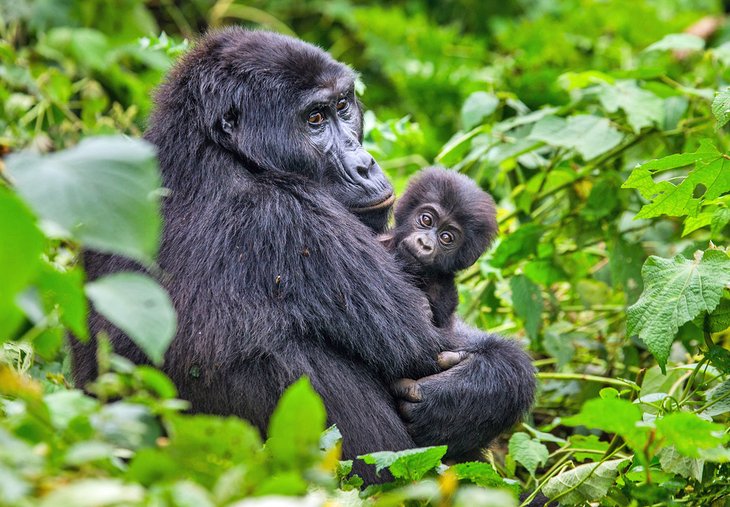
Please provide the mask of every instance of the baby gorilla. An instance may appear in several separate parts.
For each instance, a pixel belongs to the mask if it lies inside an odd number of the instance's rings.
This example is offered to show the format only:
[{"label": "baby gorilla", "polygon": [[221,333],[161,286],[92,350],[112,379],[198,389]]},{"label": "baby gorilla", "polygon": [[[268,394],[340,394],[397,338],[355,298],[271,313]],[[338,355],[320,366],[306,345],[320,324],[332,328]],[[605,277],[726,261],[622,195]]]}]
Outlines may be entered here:
[{"label": "baby gorilla", "polygon": [[447,327],[450,323],[458,302],[458,295],[455,283],[455,273],[472,265],[492,242],[497,230],[494,201],[490,195],[479,188],[473,180],[456,172],[438,168],[427,168],[415,177],[395,206],[395,225],[393,229],[381,237],[381,241],[398,259],[407,273],[411,275],[416,286],[426,294],[436,327]]}]

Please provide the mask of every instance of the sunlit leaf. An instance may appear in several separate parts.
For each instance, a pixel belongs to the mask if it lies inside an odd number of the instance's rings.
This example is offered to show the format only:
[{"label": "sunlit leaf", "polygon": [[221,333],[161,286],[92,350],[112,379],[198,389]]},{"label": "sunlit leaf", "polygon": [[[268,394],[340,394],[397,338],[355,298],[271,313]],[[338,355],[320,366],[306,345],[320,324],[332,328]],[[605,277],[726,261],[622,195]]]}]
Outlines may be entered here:
[{"label": "sunlit leaf", "polygon": [[161,286],[148,276],[138,273],[127,272],[108,275],[86,284],[86,293],[93,304],[95,310],[128,335],[147,355],[157,365],[162,362],[166,351],[176,331],[176,314],[168,294]]},{"label": "sunlit leaf", "polygon": [[598,500],[605,496],[618,474],[620,466],[628,461],[624,459],[617,459],[604,462],[584,464],[569,470],[549,479],[543,489],[543,493],[551,499],[558,497],[561,505],[572,505],[589,501]]},{"label": "sunlit leaf", "polygon": [[590,160],[610,150],[619,144],[623,138],[622,134],[611,125],[608,119],[590,115],[578,115],[568,117],[567,120],[556,116],[547,116],[536,123],[530,135],[531,139],[539,140],[556,147],[562,147],[576,150],[585,160]]},{"label": "sunlit leaf", "polygon": [[7,166],[20,194],[43,220],[51,223],[90,249],[120,254],[139,260],[150,261],[157,252],[162,219],[158,208],[160,182],[153,147],[142,140],[133,140],[121,137],[88,138],[75,148],[43,156],[27,152],[8,157]]},{"label": "sunlit leaf", "polygon": [[281,397],[277,406],[270,420],[268,432],[267,448],[275,462],[282,468],[303,467],[312,462],[315,457],[319,456],[320,437],[325,428],[326,417],[324,405],[320,396],[315,392],[307,378],[301,378],[287,389]]},{"label": "sunlit leaf", "polygon": [[526,433],[519,432],[512,435],[509,441],[509,452],[513,459],[524,466],[534,478],[538,466],[546,465],[549,455],[548,449],[537,439],[532,438]]},{"label": "sunlit leaf", "polygon": [[730,259],[724,252],[717,250],[709,250],[703,253],[699,252],[692,260],[679,256],[671,260],[653,256],[646,261],[642,270],[645,289],[638,301],[627,310],[627,335],[637,335],[645,343],[663,369],[669,355],[670,347],[680,326],[704,312],[712,312],[718,305],[724,289],[730,285]]},{"label": "sunlit leaf", "polygon": [[434,469],[441,463],[441,459],[445,454],[447,450],[447,446],[437,446],[435,447],[429,447],[405,450],[396,452],[386,451],[376,452],[357,457],[366,463],[376,466],[376,472],[380,472],[387,467],[394,477],[410,480],[419,480],[428,472]]}]

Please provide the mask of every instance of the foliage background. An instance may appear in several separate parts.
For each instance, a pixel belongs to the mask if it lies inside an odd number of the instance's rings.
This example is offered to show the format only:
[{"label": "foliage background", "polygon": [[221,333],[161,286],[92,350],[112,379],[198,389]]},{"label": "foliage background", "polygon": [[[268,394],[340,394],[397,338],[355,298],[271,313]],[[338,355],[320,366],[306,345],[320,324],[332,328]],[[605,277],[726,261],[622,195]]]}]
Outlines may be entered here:
[{"label": "foliage background", "polygon": [[[730,174],[728,150],[730,32],[723,26],[708,42],[680,33],[705,15],[722,15],[718,2],[699,0],[516,0],[501,2],[411,0],[390,2],[322,1],[25,0],[0,3],[0,147],[4,156],[0,171],[0,419],[0,505],[228,505],[281,494],[303,504],[397,504],[515,505],[538,490],[563,504],[640,505],[728,505],[730,474],[728,441],[730,404],[730,315],[728,241]],[[362,491],[339,458],[336,430],[321,434],[325,419],[321,402],[303,380],[287,392],[273,420],[266,447],[246,423],[230,418],[184,415],[173,385],[154,368],[132,366],[100,345],[101,376],[93,399],[72,388],[63,340],[68,331],[85,338],[87,299],[134,338],[159,363],[176,324],[167,296],[149,277],[126,275],[86,284],[77,257],[82,245],[114,252],[153,264],[159,234],[158,183],[152,150],[144,144],[119,138],[83,139],[123,133],[137,139],[143,131],[155,85],[198,32],[232,22],[292,34],[319,45],[362,73],[368,146],[400,190],[419,168],[435,162],[470,175],[497,198],[502,235],[496,247],[460,277],[460,313],[467,321],[525,342],[539,371],[541,390],[532,416],[485,453],[486,464],[442,465],[443,447],[402,454],[376,453],[365,459],[391,471],[394,482]]]}]

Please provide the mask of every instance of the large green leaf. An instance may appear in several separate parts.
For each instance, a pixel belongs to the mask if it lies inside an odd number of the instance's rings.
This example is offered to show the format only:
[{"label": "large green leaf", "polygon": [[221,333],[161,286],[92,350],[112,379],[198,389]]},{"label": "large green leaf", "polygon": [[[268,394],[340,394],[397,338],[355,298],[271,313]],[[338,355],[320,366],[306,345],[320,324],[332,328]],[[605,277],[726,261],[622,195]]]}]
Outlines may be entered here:
[{"label": "large green leaf", "polygon": [[730,259],[724,252],[717,250],[709,250],[703,253],[699,251],[692,260],[679,256],[671,260],[653,256],[646,261],[642,270],[645,289],[638,301],[627,310],[627,335],[638,335],[656,358],[660,366],[664,370],[672,342],[680,326],[704,312],[712,312],[718,305],[724,289],[730,285]]},{"label": "large green leaf", "polygon": [[529,337],[533,340],[537,340],[539,331],[542,324],[542,312],[544,304],[540,288],[528,278],[524,275],[516,275],[510,281],[510,285],[512,292],[512,300],[515,312],[525,322],[525,328]]},{"label": "large green leaf", "polygon": [[19,198],[6,187],[0,185],[0,343],[10,338],[10,333],[19,325],[22,315],[14,300],[15,296],[31,282],[41,266],[41,256],[44,246],[44,238],[37,226],[35,218]]},{"label": "large green leaf", "polygon": [[282,395],[269,423],[268,433],[267,448],[276,465],[280,468],[287,469],[294,468],[305,469],[319,454],[320,437],[325,428],[326,416],[324,404],[321,398],[314,390],[307,378],[303,377],[289,387]]},{"label": "large green leaf", "polygon": [[537,467],[546,464],[549,456],[548,448],[537,439],[532,438],[526,433],[519,432],[512,435],[509,441],[509,454],[515,461],[523,465],[534,478]]},{"label": "large green leaf", "polygon": [[608,119],[590,115],[576,115],[565,119],[554,116],[547,116],[536,123],[529,137],[536,140],[542,141],[553,146],[568,148],[576,151],[586,160],[590,160],[613,148],[619,144],[623,138],[622,134],[611,125]]},{"label": "large green leaf", "polygon": [[638,406],[628,401],[616,398],[608,398],[602,399],[596,398],[585,403],[577,415],[563,419],[563,423],[570,426],[584,426],[589,429],[598,429],[610,433],[619,434],[633,449],[642,449],[647,442],[648,428],[636,425],[642,420],[642,412]]},{"label": "large green leaf", "polygon": [[618,459],[610,461],[580,465],[548,480],[543,489],[543,493],[550,498],[554,498],[564,493],[559,499],[561,505],[572,505],[589,501],[598,500],[605,496],[617,477],[620,465],[628,461],[625,459]]},{"label": "large green leaf", "polygon": [[155,364],[160,364],[163,360],[166,350],[175,334],[177,324],[175,311],[167,292],[151,278],[143,274],[127,272],[108,275],[86,284],[86,293],[96,310],[129,336]]},{"label": "large green leaf", "polygon": [[122,137],[101,137],[87,139],[74,148],[45,156],[29,153],[22,153],[8,158],[7,165],[11,176],[20,194],[43,220],[54,225],[55,230],[75,239],[91,249],[120,254],[143,261],[149,261],[154,258],[158,248],[161,219],[158,203],[160,182],[152,146],[141,140],[133,140]]},{"label": "large green leaf", "polygon": [[413,481],[421,479],[426,473],[434,469],[441,464],[441,459],[445,454],[447,450],[447,446],[435,446],[394,452],[388,451],[376,452],[357,457],[368,464],[376,465],[376,472],[379,472],[385,468],[389,468],[394,477]]},{"label": "large green leaf", "polygon": [[657,420],[656,425],[658,432],[658,437],[665,439],[665,443],[672,446],[682,455],[692,458],[701,458],[699,449],[712,449],[723,445],[730,437],[724,433],[725,427],[720,424],[714,423],[701,418],[697,414],[686,412],[673,412]]},{"label": "large green leaf", "polygon": [[[714,199],[730,191],[730,160],[715,148],[710,140],[703,140],[696,152],[671,155],[661,159],[651,161],[634,169],[622,188],[636,188],[642,196],[650,202],[642,207],[636,218],[651,218],[665,214],[671,216],[696,216],[703,201]],[[682,168],[691,165],[695,166],[678,185],[666,180],[655,182],[653,176],[666,171]]]},{"label": "large green leaf", "polygon": [[465,130],[469,130],[477,125],[486,117],[493,113],[499,104],[499,99],[493,95],[483,91],[479,91],[473,93],[467,98],[462,107],[461,113],[462,123]]},{"label": "large green leaf", "polygon": [[664,102],[652,92],[640,88],[632,81],[621,81],[613,85],[602,85],[599,95],[599,99],[606,110],[613,113],[621,109],[626,115],[629,124],[637,134],[645,127],[662,125],[664,118]]}]

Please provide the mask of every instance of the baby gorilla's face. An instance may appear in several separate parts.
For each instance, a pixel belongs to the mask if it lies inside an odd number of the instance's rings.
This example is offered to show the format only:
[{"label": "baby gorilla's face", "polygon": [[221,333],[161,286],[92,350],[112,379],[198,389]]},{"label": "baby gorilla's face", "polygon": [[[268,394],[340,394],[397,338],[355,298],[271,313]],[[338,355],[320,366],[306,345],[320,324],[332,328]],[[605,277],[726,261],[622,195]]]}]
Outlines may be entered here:
[{"label": "baby gorilla's face", "polygon": [[463,242],[463,231],[461,226],[450,213],[445,210],[437,203],[426,203],[414,209],[409,220],[402,224],[397,234],[401,238],[396,238],[398,251],[409,266],[415,268],[417,272],[426,271],[448,271],[453,259],[457,254]]}]

